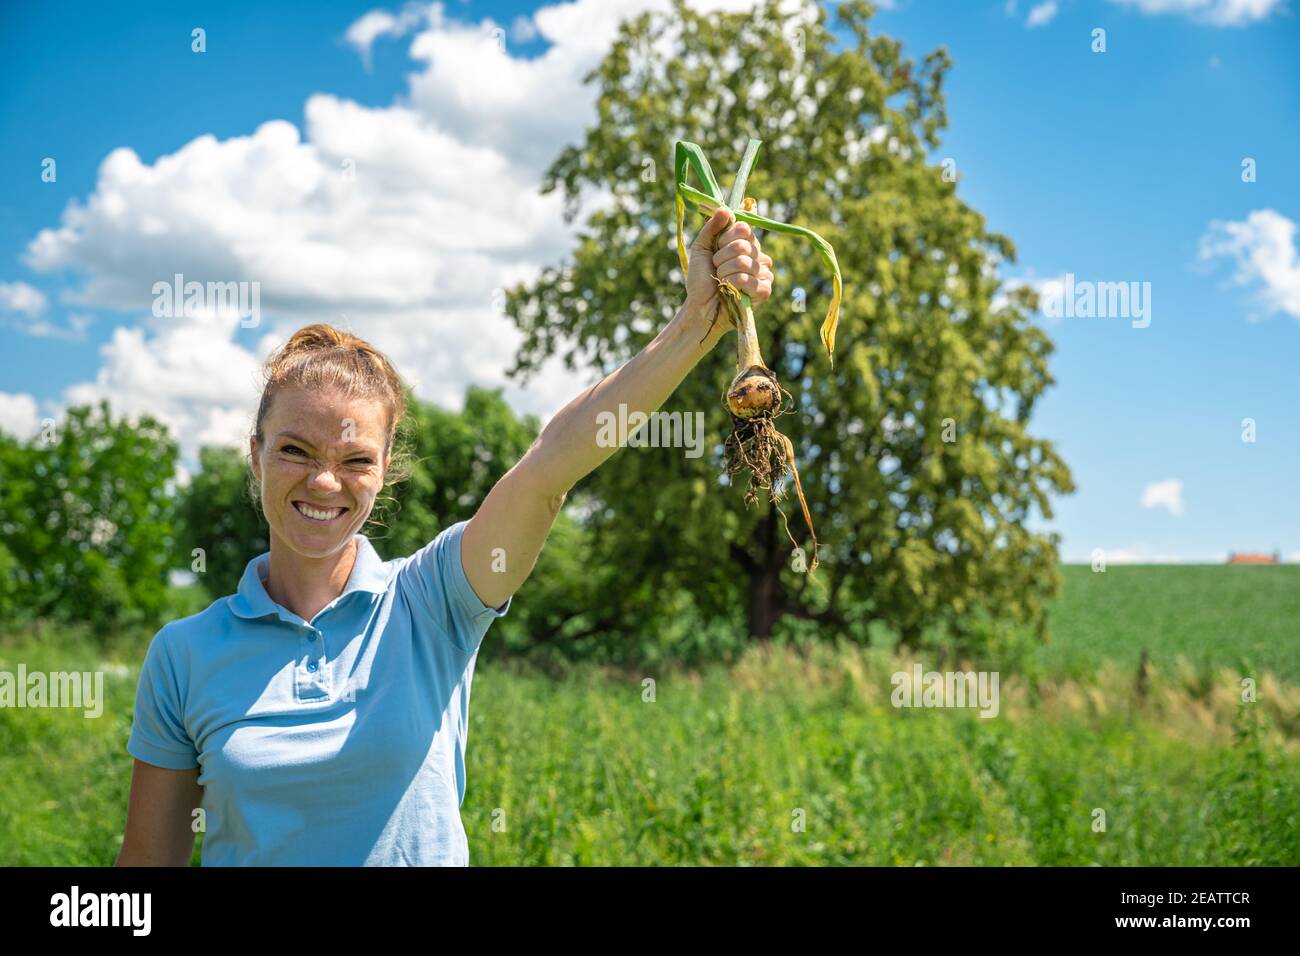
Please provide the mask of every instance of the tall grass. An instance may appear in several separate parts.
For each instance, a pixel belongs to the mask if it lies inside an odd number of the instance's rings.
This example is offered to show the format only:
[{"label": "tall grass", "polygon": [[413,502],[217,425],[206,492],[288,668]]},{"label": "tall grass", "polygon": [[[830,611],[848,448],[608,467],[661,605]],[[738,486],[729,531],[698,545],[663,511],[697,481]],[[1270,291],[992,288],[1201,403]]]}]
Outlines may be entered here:
[{"label": "tall grass", "polygon": [[[1144,699],[1121,670],[1107,667],[1088,682],[1061,679],[1032,686],[1004,676],[996,719],[957,709],[895,709],[889,704],[890,674],[911,662],[843,645],[803,656],[787,647],[754,648],[732,670],[623,675],[584,667],[559,680],[502,666],[480,668],[474,685],[464,817],[475,865],[636,864],[835,865],[839,864],[1290,865],[1300,862],[1300,766],[1296,728],[1300,690],[1265,678],[1257,704],[1241,704],[1227,670],[1224,685],[1208,695],[1179,676],[1153,670]],[[135,673],[108,659],[105,716],[93,721],[64,710],[0,710],[0,864],[104,864],[117,856],[129,785],[128,734]],[[80,667],[74,651],[22,649],[28,670]],[[1097,809],[1105,811],[1105,832],[1093,832]]]},{"label": "tall grass", "polygon": [[[897,709],[890,704],[891,675],[912,663],[879,648],[822,643],[797,650],[782,644],[752,647],[731,667],[618,671],[582,665],[548,675],[484,655],[471,694],[467,795],[462,811],[474,865],[1007,865],[1300,865],[1300,714],[1294,569],[1148,569],[1103,575],[1067,568],[1067,593],[1054,617],[1054,642],[1031,661],[1009,660],[1000,673],[1000,713],[989,720],[963,709]],[[132,762],[126,751],[138,670],[150,632],[125,632],[105,638],[76,628],[0,634],[0,671],[105,671],[104,716],[91,720],[69,710],[0,708],[0,865],[108,865],[119,850]],[[1143,647],[1151,661],[1139,691],[1136,658]],[[1242,676],[1254,678],[1256,703],[1242,702]]]},{"label": "tall grass", "polygon": [[[1144,700],[1123,673],[1110,667],[1090,682],[1059,681],[1035,689],[1012,678],[1001,685],[1002,712],[994,719],[955,709],[896,709],[890,705],[890,675],[911,662],[854,647],[822,647],[805,656],[785,647],[757,648],[728,672],[716,667],[699,674],[576,674],[559,683],[497,668],[476,678],[469,743],[469,783],[463,812],[474,864],[977,865],[1279,865],[1300,863],[1300,743],[1292,730],[1300,710],[1300,690],[1268,681],[1271,703],[1242,704],[1230,691],[1203,697],[1173,674],[1152,673]],[[645,700],[644,679],[656,679],[654,701]],[[1105,832],[1093,830],[1098,810],[1104,811]]]}]

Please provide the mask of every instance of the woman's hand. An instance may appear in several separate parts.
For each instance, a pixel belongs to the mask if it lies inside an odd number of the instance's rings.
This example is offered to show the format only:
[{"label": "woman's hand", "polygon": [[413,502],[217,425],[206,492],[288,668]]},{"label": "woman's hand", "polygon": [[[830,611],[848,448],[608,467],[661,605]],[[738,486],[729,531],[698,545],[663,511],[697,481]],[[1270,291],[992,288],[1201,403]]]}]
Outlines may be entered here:
[{"label": "woman's hand", "polygon": [[685,310],[689,322],[698,328],[698,336],[710,349],[732,326],[719,291],[719,279],[728,282],[741,292],[748,294],[755,309],[770,297],[773,283],[772,258],[763,253],[750,225],[736,220],[726,205],[719,207],[704,225],[690,247]]}]

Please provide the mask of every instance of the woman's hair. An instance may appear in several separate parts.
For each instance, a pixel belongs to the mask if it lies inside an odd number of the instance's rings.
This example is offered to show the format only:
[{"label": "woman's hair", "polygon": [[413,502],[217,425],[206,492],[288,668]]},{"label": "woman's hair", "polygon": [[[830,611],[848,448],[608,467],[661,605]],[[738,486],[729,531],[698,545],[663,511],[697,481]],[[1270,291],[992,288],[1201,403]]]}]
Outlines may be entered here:
[{"label": "woman's hair", "polygon": [[[372,399],[382,403],[387,414],[385,444],[381,457],[392,450],[392,460],[385,475],[384,487],[408,478],[410,463],[403,439],[408,401],[407,387],[384,354],[359,337],[329,325],[317,323],[297,330],[287,342],[267,358],[263,368],[264,386],[253,430],[259,449],[264,445],[263,424],[276,394],[290,388],[337,391],[350,398]],[[249,468],[249,488],[251,496],[260,507],[260,489]]]}]

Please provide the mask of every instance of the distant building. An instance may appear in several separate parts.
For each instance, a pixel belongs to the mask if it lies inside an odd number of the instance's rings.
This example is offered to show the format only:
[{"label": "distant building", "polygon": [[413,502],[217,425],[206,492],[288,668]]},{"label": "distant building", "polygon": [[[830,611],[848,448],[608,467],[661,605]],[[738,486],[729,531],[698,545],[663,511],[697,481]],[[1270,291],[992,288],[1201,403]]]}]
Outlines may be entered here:
[{"label": "distant building", "polygon": [[1228,564],[1272,565],[1281,563],[1281,556],[1279,551],[1271,554],[1244,552],[1230,552],[1228,558]]}]

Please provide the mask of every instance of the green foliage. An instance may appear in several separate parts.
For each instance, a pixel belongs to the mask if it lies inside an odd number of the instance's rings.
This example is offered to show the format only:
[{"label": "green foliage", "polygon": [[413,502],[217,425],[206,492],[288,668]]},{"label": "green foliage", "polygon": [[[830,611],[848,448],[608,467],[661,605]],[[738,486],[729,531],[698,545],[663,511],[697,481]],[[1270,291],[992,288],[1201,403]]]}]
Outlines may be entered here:
[{"label": "green foliage", "polygon": [[1037,658],[1050,670],[1081,674],[1094,670],[1102,659],[1110,659],[1135,672],[1142,652],[1147,650],[1152,665],[1167,667],[1179,656],[1200,669],[1234,668],[1244,676],[1267,670],[1288,681],[1300,683],[1296,622],[1300,620],[1300,567],[1292,565],[1264,566],[1148,566],[1112,565],[1102,574],[1085,565],[1062,566],[1063,590],[1051,610],[1053,640],[1037,650]]},{"label": "green foliage", "polygon": [[[497,480],[520,460],[540,433],[540,424],[534,416],[516,417],[499,390],[469,386],[462,411],[453,412],[410,397],[409,413],[398,441],[412,460],[410,479],[395,485],[366,529],[380,554],[389,559],[413,554],[449,525],[472,517]],[[493,626],[494,642],[484,648],[484,658],[508,653],[531,654],[541,658],[582,656],[570,639],[586,629],[586,609],[598,607],[599,600],[581,542],[582,533],[571,513],[560,513],[544,551],[527,582],[516,593],[508,616]]]},{"label": "green foliage", "polygon": [[36,517],[31,510],[33,460],[23,444],[11,436],[0,431],[0,623],[13,624],[30,616],[30,608],[25,606],[30,589],[24,587],[20,564],[4,542],[13,536],[24,533],[26,525]]},{"label": "green foliage", "polygon": [[[178,496],[177,567],[197,572],[198,579],[213,599],[234,592],[249,560],[269,550],[269,529],[259,505],[249,493],[249,470],[247,453],[226,447],[203,447],[199,454],[199,470]],[[202,564],[197,566],[193,549],[203,549]]]},{"label": "green foliage", "polygon": [[179,451],[163,425],[147,415],[136,421],[114,420],[106,400],[97,407],[83,406],[70,409],[62,423],[22,444],[7,439],[0,447],[0,583],[0,610],[58,621],[83,621],[105,628],[127,623],[159,621],[167,604],[167,570],[171,566],[173,506],[172,483]]},{"label": "green foliage", "polygon": [[[960,710],[896,710],[888,706],[890,659],[821,643],[805,659],[752,647],[736,667],[695,672],[656,668],[614,673],[583,663],[560,679],[514,668],[480,667],[476,673],[467,758],[468,786],[462,811],[473,865],[1107,865],[1111,866],[1294,865],[1300,858],[1299,771],[1293,735],[1284,739],[1259,705],[1242,705],[1235,736],[1212,732],[1193,716],[1191,737],[1170,735],[1163,717],[1126,711],[1132,687],[1103,691],[1116,719],[1032,707],[986,720]],[[19,639],[0,635],[0,669],[106,670],[104,714],[92,721],[69,709],[0,709],[0,865],[108,865],[119,851],[132,763],[125,750],[139,665],[151,632],[117,635],[108,648],[77,629]],[[1094,807],[1106,810],[1106,832],[1092,831]],[[645,677],[655,678],[655,701],[645,700]],[[804,830],[793,830],[794,811],[803,810]]]},{"label": "green foliage", "polygon": [[21,604],[19,590],[19,567],[17,561],[4,545],[0,543],[0,623],[17,621],[24,611]]},{"label": "green foliage", "polygon": [[0,623],[15,622],[25,615],[20,589],[19,564],[4,542],[9,535],[18,533],[26,510],[25,501],[29,491],[29,482],[25,477],[30,468],[27,452],[19,441],[0,431]]},{"label": "green foliage", "polygon": [[408,555],[422,547],[447,526],[471,517],[497,480],[525,454],[541,429],[535,417],[517,418],[499,391],[470,385],[467,390],[462,412],[453,412],[408,396],[408,413],[397,442],[412,459],[411,478],[395,485],[378,505],[365,532],[385,558]]},{"label": "green foliage", "polygon": [[1278,842],[1279,830],[1283,841],[1292,847],[1287,863],[1294,866],[1300,858],[1300,851],[1295,846],[1300,830],[1300,798],[1290,776],[1299,763],[1291,754],[1280,753],[1265,740],[1268,723],[1264,710],[1257,703],[1239,703],[1233,726],[1233,759],[1221,759],[1215,782],[1210,789],[1214,796],[1211,810],[1220,824],[1216,834],[1215,851],[1235,865],[1265,866],[1274,864],[1275,855],[1269,845]]},{"label": "green foliage", "polygon": [[[807,225],[834,246],[846,281],[834,370],[818,352],[817,323],[831,297],[831,283],[817,254],[790,236],[758,233],[777,270],[776,295],[756,316],[765,357],[794,397],[796,414],[785,419],[823,548],[816,582],[791,569],[780,516],[768,504],[746,512],[738,489],[721,484],[722,442],[730,423],[718,395],[733,373],[730,338],[703,360],[664,406],[664,411],[704,412],[714,446],[698,460],[671,449],[626,449],[577,486],[591,498],[592,568],[616,568],[604,616],[621,640],[670,628],[679,610],[665,596],[687,591],[704,621],[724,620],[737,607],[746,609],[748,633],[767,637],[784,616],[850,633],[871,621],[882,621],[915,646],[929,627],[943,625],[955,646],[989,642],[988,628],[1045,630],[1044,602],[1057,590],[1057,537],[1029,530],[1031,516],[1052,517],[1051,495],[1074,490],[1068,469],[1051,445],[1026,429],[1033,407],[1049,384],[1050,340],[1027,316],[1033,293],[1017,292],[995,308],[998,263],[1015,260],[1011,240],[992,232],[927,158],[946,122],[941,87],[950,60],[942,48],[915,64],[901,56],[900,43],[868,31],[869,4],[846,1],[837,11],[855,42],[840,46],[815,3],[815,21],[782,17],[773,3],[752,14],[699,15],[678,1],[668,15],[645,14],[624,24],[611,51],[588,79],[598,84],[598,120],[580,144],[565,148],[545,176],[544,191],[562,190],[570,219],[586,189],[613,193],[612,206],[588,215],[573,260],[509,291],[506,309],[524,336],[512,373],[525,377],[553,355],[610,371],[648,343],[683,300],[676,254],[671,143],[699,142],[719,169],[735,169],[750,135],[764,140],[764,160],[747,188],[770,218]],[[807,291],[807,303],[780,301],[781,289]]]}]

